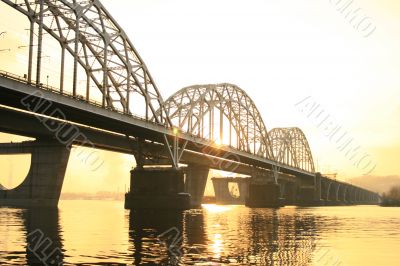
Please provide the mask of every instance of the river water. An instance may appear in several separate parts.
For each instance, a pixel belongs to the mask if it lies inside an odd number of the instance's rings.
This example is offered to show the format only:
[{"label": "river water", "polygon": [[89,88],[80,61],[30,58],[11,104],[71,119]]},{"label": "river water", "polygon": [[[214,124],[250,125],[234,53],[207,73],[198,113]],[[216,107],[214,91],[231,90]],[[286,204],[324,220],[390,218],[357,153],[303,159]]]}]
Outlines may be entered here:
[{"label": "river water", "polygon": [[190,210],[182,212],[162,211],[148,212],[131,212],[123,209],[123,202],[115,201],[87,201],[65,200],[60,202],[58,210],[27,210],[11,208],[0,208],[0,265],[49,265],[61,262],[66,265],[261,265],[400,265],[400,208],[385,208],[373,206],[316,207],[309,208],[285,207],[277,210],[267,209],[252,209],[241,206],[204,205],[201,209]]}]

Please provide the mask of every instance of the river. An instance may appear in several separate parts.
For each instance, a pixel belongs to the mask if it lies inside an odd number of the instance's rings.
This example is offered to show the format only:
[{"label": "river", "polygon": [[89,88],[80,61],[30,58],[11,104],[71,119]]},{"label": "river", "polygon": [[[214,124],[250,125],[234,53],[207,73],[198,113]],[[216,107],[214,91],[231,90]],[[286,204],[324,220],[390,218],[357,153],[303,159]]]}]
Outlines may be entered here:
[{"label": "river", "polygon": [[123,201],[90,201],[64,200],[60,202],[58,210],[32,209],[0,208],[0,265],[37,265],[42,262],[48,265],[59,263],[66,265],[220,265],[400,265],[400,208],[369,206],[316,207],[310,208],[286,207],[279,209],[252,209],[241,206],[233,206],[203,205],[201,209],[195,209],[182,212],[172,211],[161,211],[131,212],[123,209]]}]

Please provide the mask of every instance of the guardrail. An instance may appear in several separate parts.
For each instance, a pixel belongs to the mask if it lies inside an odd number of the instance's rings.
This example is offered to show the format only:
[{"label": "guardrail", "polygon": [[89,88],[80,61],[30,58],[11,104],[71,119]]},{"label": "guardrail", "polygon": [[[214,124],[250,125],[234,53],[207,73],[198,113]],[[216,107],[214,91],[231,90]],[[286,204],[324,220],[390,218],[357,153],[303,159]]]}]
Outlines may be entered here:
[{"label": "guardrail", "polygon": [[79,95],[74,96],[71,92],[65,91],[60,92],[60,89],[52,86],[46,85],[42,83],[36,84],[38,83],[34,80],[29,81],[24,77],[6,71],[0,70],[0,76],[13,80],[18,82],[36,87],[36,88],[48,91],[71,98],[76,100],[85,102],[92,105],[118,113],[124,115],[140,120],[168,128],[166,126],[147,119],[146,118],[119,110],[113,107],[109,107],[105,106],[99,102],[89,99],[85,99],[83,96]]}]

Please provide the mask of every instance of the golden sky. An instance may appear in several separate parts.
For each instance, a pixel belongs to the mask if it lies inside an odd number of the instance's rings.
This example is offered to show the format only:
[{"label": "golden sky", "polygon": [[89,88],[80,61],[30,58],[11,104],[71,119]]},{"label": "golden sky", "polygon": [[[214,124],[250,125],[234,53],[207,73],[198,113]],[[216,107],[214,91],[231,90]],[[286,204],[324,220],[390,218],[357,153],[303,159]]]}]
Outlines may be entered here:
[{"label": "golden sky", "polygon": [[[183,87],[194,84],[229,82],[237,85],[247,92],[259,108],[267,128],[295,126],[303,129],[309,141],[318,169],[323,172],[338,172],[341,179],[362,175],[364,171],[355,166],[323,133],[322,129],[296,107],[296,103],[309,96],[344,130],[376,162],[376,168],[369,174],[376,175],[400,174],[400,165],[397,161],[400,156],[400,50],[400,3],[396,1],[374,0],[353,2],[354,8],[360,8],[376,28],[370,36],[366,37],[350,23],[343,13],[330,0],[318,1],[260,1],[213,1],[209,0],[195,1],[103,0],[102,2],[125,31],[146,63],[164,98]],[[72,153],[65,181],[64,191],[85,190],[123,190],[128,181],[128,171],[134,163],[131,156],[99,152],[105,159],[104,169],[94,172],[88,170],[74,158]],[[16,47],[26,44],[27,36],[21,15],[21,23],[5,4],[0,3],[0,31],[7,31],[6,35],[0,37],[0,50],[11,48],[10,52],[0,52],[0,69],[23,74],[27,70],[19,68],[26,54],[26,49]],[[7,184],[11,172],[17,181],[23,170],[21,159],[13,159],[14,166],[10,172],[10,159],[0,155],[0,166],[6,170],[7,176],[0,176],[0,183]],[[48,62],[57,62],[56,56],[48,49]],[[0,135],[0,141],[10,141],[10,136]]]}]

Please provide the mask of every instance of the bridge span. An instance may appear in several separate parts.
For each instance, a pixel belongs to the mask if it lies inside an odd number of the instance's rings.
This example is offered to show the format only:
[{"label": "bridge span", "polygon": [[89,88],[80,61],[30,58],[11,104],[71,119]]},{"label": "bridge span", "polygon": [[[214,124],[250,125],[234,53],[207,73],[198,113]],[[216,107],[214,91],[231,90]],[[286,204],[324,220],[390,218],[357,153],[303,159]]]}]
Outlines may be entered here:
[{"label": "bridge span", "polygon": [[[29,31],[27,65],[19,66],[27,73],[22,77],[6,72],[0,72],[0,131],[32,137],[36,141],[0,144],[0,154],[32,153],[31,168],[24,182],[15,189],[8,190],[0,185],[0,204],[19,206],[57,206],[71,147],[80,146],[133,154],[136,160],[137,167],[131,171],[131,190],[126,196],[126,208],[187,208],[200,205],[210,169],[218,169],[250,176],[246,197],[247,206],[262,207],[277,207],[287,204],[318,205],[322,202],[334,204],[341,202],[368,203],[377,203],[380,196],[370,191],[326,178],[315,172],[313,157],[306,137],[300,128],[276,128],[268,131],[259,111],[247,93],[242,89],[231,83],[195,85],[181,89],[164,101],[161,94],[147,68],[128,37],[112,16],[99,1],[90,0],[66,1],[48,1],[2,0],[0,4],[9,6],[17,15],[26,20]],[[42,84],[49,70],[43,66],[44,49],[52,49],[59,54],[57,84]],[[48,43],[58,43],[59,48],[47,48]],[[8,70],[6,65],[0,64],[1,68]],[[73,78],[67,80],[67,74],[71,74]]]},{"label": "bridge span", "polygon": [[[314,198],[313,205],[317,206],[352,205],[370,204],[372,202],[378,200],[375,193],[365,190],[353,185],[334,179],[332,179],[319,173],[316,173],[317,182],[315,188],[311,188],[314,192]],[[245,205],[246,201],[249,196],[249,188],[251,185],[252,180],[248,177],[212,177],[216,203],[221,204]],[[283,205],[308,205],[307,202],[299,201],[299,184],[297,183],[295,177],[291,180],[285,179],[281,179],[278,181],[280,186],[280,196]]]}]

